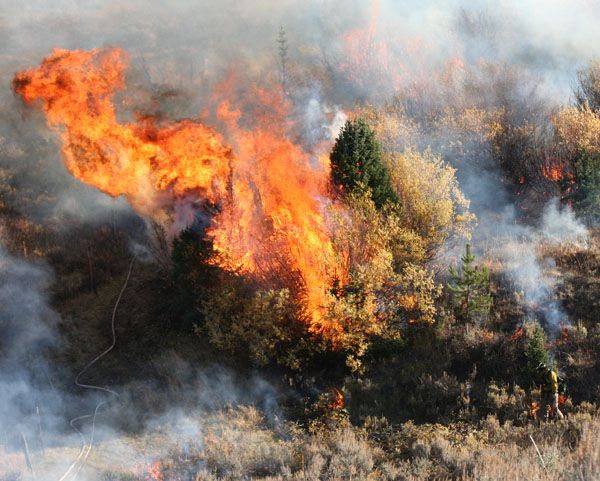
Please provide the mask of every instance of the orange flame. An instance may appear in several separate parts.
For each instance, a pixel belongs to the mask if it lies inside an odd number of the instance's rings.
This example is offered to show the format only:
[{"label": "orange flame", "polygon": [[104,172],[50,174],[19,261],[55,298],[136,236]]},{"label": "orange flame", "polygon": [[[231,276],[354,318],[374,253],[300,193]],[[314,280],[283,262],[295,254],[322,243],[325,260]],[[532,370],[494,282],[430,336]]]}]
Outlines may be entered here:
[{"label": "orange flame", "polygon": [[164,477],[161,471],[161,467],[160,462],[156,461],[149,466],[147,470],[146,477],[146,481],[164,481]]},{"label": "orange flame", "polygon": [[572,179],[572,174],[569,170],[568,166],[563,162],[551,159],[548,164],[542,166],[542,174],[544,178],[550,181],[554,182],[558,182],[562,181],[566,179]]},{"label": "orange flame", "polygon": [[519,327],[512,335],[511,337],[511,341],[516,341],[522,338],[524,334],[524,330],[523,327]]},{"label": "orange flame", "polygon": [[345,398],[343,393],[339,389],[335,388],[329,388],[330,403],[328,405],[329,409],[336,411],[341,410],[345,408]]},{"label": "orange flame", "polygon": [[[118,121],[113,98],[114,92],[124,87],[124,71],[128,62],[127,54],[119,49],[98,49],[90,51],[70,51],[57,49],[36,68],[18,73],[13,80],[13,88],[28,103],[39,101],[45,112],[49,126],[59,131],[62,139],[62,151],[68,169],[74,176],[112,196],[124,195],[137,211],[163,221],[178,199],[189,198],[218,207],[218,212],[207,232],[219,254],[214,261],[226,268],[239,270],[260,280],[282,284],[303,293],[310,331],[334,339],[343,331],[336,322],[326,320],[324,313],[329,300],[328,287],[334,277],[345,278],[336,268],[334,251],[325,218],[329,164],[322,158],[316,160],[285,136],[287,105],[278,91],[255,88],[250,91],[251,105],[235,106],[233,77],[218,87],[214,99],[218,104],[215,115],[223,127],[231,147],[226,144],[224,135],[196,120],[165,122],[150,118],[140,118],[135,122]],[[244,116],[250,110],[252,127]]]},{"label": "orange flame", "polygon": [[534,401],[530,405],[529,414],[533,419],[537,418],[537,414],[540,408],[540,404],[539,403]]}]

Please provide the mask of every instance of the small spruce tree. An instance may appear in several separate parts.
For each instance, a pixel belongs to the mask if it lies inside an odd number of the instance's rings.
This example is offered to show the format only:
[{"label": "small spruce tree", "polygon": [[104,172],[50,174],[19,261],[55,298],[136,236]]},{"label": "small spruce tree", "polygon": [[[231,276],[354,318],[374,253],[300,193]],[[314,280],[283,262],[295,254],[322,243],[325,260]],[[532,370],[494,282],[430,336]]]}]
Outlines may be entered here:
[{"label": "small spruce tree", "polygon": [[188,327],[195,323],[199,322],[198,315],[198,307],[206,298],[209,286],[214,286],[218,279],[218,275],[221,271],[219,267],[211,264],[210,259],[214,253],[212,242],[206,239],[200,234],[191,229],[184,229],[173,241],[173,246],[171,255],[172,265],[173,284],[176,293],[173,313],[178,310],[176,317],[180,319],[183,327]]},{"label": "small spruce tree", "polygon": [[536,380],[536,372],[537,366],[541,363],[548,364],[550,358],[549,353],[546,347],[546,336],[544,331],[540,325],[536,323],[529,339],[525,353],[527,360],[525,376],[530,386],[534,384]]},{"label": "small spruce tree", "polygon": [[565,198],[570,201],[578,213],[593,220],[597,220],[600,216],[600,154],[590,153],[584,151],[580,151],[571,163],[573,176],[572,179],[567,179],[563,184],[563,190],[565,194]]},{"label": "small spruce tree", "polygon": [[466,253],[461,259],[461,264],[460,269],[453,267],[450,268],[450,272],[451,280],[447,287],[451,294],[452,302],[456,314],[458,318],[464,321],[469,321],[478,319],[487,316],[491,308],[492,302],[490,291],[489,273],[487,268],[474,265],[475,257],[472,255],[470,243],[466,245]]},{"label": "small spruce tree", "polygon": [[360,119],[346,122],[337,139],[330,156],[332,181],[336,186],[341,187],[348,193],[367,188],[377,208],[381,208],[385,203],[398,203],[398,197],[392,187],[389,173],[381,158],[381,149],[373,131],[364,120]]}]

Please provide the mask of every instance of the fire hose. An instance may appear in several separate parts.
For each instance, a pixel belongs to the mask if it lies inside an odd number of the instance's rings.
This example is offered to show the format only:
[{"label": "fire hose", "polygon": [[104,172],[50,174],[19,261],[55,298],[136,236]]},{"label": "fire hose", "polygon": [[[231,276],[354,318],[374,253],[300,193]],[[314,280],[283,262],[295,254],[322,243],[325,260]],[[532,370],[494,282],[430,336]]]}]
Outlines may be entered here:
[{"label": "fire hose", "polygon": [[[95,433],[96,419],[100,408],[109,402],[107,399],[97,404],[93,414],[88,414],[76,417],[70,420],[69,424],[74,431],[81,437],[82,443],[80,451],[77,457],[58,481],[65,481],[72,474],[71,480],[75,481],[79,473],[83,467],[92,449],[94,440]],[[111,328],[112,340],[111,345],[88,363],[78,374],[74,382],[76,386],[83,388],[104,392],[118,398],[119,394],[111,389],[104,387],[81,383],[80,379],[92,366],[102,358],[113,350],[116,344],[116,334],[115,325],[116,313],[123,294],[129,282],[135,260],[138,255],[134,255],[130,262],[126,278],[120,291],[112,311],[111,322]],[[92,417],[92,425],[89,443],[87,441],[82,431],[76,427],[75,423]]]}]

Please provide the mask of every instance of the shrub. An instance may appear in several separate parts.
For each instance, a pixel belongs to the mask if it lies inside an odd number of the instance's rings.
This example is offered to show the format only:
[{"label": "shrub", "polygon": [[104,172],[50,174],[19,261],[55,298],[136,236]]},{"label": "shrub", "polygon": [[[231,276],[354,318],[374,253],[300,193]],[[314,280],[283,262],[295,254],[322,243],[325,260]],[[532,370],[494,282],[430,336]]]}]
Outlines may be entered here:
[{"label": "shrub", "polygon": [[402,217],[405,227],[417,233],[426,243],[429,252],[432,253],[450,237],[468,238],[475,218],[469,211],[469,202],[464,196],[460,189],[455,175],[456,171],[439,156],[433,154],[430,150],[420,153],[414,150],[408,150],[401,153],[392,153],[384,156],[384,160],[389,169],[393,186],[399,197],[402,208]]},{"label": "shrub", "polygon": [[589,64],[586,68],[582,69],[577,72],[577,84],[574,89],[574,93],[576,104],[580,109],[589,109],[595,112],[600,112],[600,63],[594,62]]},{"label": "shrub", "polygon": [[205,321],[205,328],[199,326],[195,331],[200,335],[207,333],[211,343],[220,349],[237,355],[258,365],[264,365],[272,361],[277,361],[288,366],[298,368],[298,361],[294,355],[294,350],[290,349],[292,341],[298,341],[304,331],[304,326],[299,322],[298,308],[287,289],[275,290],[259,290],[254,292],[239,281],[212,291],[202,305],[201,311]]},{"label": "shrub", "polygon": [[365,354],[374,337],[396,339],[403,324],[409,321],[432,323],[436,313],[435,302],[440,292],[439,286],[433,279],[433,275],[422,264],[426,257],[423,241],[419,235],[403,226],[401,217],[396,209],[389,206],[379,210],[367,193],[357,193],[347,196],[348,209],[343,212],[334,212],[332,219],[335,249],[349,274],[348,279],[340,281],[334,290],[327,315],[338,327],[336,338],[337,347],[348,351],[350,363],[356,368],[360,366],[359,358]]}]

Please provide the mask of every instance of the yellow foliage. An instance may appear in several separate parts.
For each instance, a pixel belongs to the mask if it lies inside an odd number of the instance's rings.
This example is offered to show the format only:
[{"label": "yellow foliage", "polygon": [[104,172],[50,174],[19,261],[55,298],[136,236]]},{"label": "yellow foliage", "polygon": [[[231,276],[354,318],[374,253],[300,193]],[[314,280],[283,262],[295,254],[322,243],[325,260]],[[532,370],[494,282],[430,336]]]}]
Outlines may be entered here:
[{"label": "yellow foliage", "polygon": [[232,286],[221,289],[204,304],[202,310],[204,315],[206,330],[210,340],[216,347],[225,351],[235,353],[245,352],[251,360],[259,365],[267,364],[271,359],[277,358],[282,343],[290,342],[294,336],[293,331],[294,320],[297,314],[287,289],[278,290],[258,291],[251,295],[241,291]]},{"label": "yellow foliage", "polygon": [[402,211],[407,227],[418,234],[427,244],[429,249],[435,249],[445,242],[450,236],[469,238],[471,228],[476,217],[468,211],[469,203],[461,191],[455,176],[455,169],[428,150],[422,153],[412,150],[401,153],[386,155],[384,159],[390,171],[393,186],[401,200]]},{"label": "yellow foliage", "polygon": [[357,115],[364,119],[375,132],[377,138],[384,151],[396,151],[416,147],[420,133],[419,126],[405,115],[403,109],[400,105],[393,104],[389,104],[380,109],[370,106],[365,106],[357,112]]},{"label": "yellow foliage", "polygon": [[560,146],[569,159],[573,157],[579,149],[591,153],[600,153],[600,117],[586,106],[581,110],[574,107],[568,107],[563,109],[554,116],[553,122]]},{"label": "yellow foliage", "polygon": [[428,270],[418,264],[423,262],[426,256],[423,239],[405,226],[402,216],[392,208],[378,210],[367,194],[356,194],[348,198],[348,210],[333,215],[334,243],[350,273],[348,284],[341,287],[331,301],[328,316],[336,320],[343,330],[338,339],[338,347],[348,351],[348,365],[353,369],[360,369],[360,359],[368,348],[374,336],[393,338],[399,337],[398,325],[403,321],[432,323],[436,312],[435,301],[441,291]]}]

